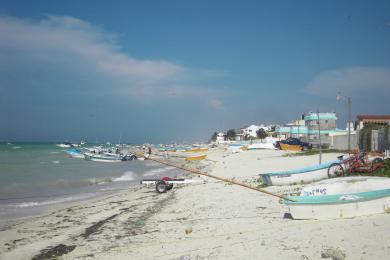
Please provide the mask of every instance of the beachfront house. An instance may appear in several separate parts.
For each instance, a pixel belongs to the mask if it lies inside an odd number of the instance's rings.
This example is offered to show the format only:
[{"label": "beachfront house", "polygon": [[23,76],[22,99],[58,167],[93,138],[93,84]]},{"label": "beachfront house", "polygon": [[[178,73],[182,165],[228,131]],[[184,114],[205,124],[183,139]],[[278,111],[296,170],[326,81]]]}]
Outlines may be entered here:
[{"label": "beachfront house", "polygon": [[[337,117],[334,112],[318,113],[310,112],[306,114],[301,116],[301,118],[283,126],[276,129],[276,132],[281,139],[290,137],[294,137],[299,138],[311,143],[315,146],[319,146],[320,141],[323,146],[328,146],[337,145],[337,141],[334,143],[333,136],[344,136],[348,134],[348,131],[336,128]],[[335,138],[338,139],[342,138]]]},{"label": "beachfront house", "polygon": [[358,115],[357,118],[357,129],[360,130],[364,128],[364,126],[369,124],[373,125],[384,126],[389,126],[390,124],[390,115]]},{"label": "beachfront house", "polygon": [[222,133],[224,132],[219,132],[217,135],[216,142],[218,143],[222,143],[226,141],[226,134]]},{"label": "beachfront house", "polygon": [[257,131],[261,129],[262,129],[266,132],[268,132],[272,129],[268,126],[262,125],[252,125],[242,129],[242,132],[246,138],[257,138]]},{"label": "beachfront house", "polygon": [[390,155],[390,130],[389,132],[390,124],[390,115],[358,115],[356,124],[359,132],[359,149],[366,151],[372,151],[385,152]]}]

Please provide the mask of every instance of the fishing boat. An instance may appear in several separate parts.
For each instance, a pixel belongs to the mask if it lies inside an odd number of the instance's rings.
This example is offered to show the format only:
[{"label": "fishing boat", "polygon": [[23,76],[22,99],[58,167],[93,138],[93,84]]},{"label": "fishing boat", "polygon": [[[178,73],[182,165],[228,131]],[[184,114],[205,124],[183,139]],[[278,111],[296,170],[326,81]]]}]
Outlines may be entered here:
[{"label": "fishing boat", "polygon": [[265,149],[270,149],[275,150],[277,149],[274,145],[273,143],[252,143],[254,144],[249,144],[247,147],[248,150]]},{"label": "fishing boat", "polygon": [[55,145],[58,147],[63,148],[67,148],[74,147],[72,143],[68,142],[63,142],[65,143],[57,144]]},{"label": "fishing boat", "polygon": [[332,161],[313,166],[306,167],[298,169],[287,171],[278,172],[264,173],[259,174],[260,177],[263,184],[268,186],[273,185],[279,186],[282,185],[287,185],[303,183],[308,183],[328,178],[328,168],[333,164],[339,162],[339,160],[334,160],[336,161]]},{"label": "fishing boat", "polygon": [[70,157],[75,158],[84,158],[84,154],[78,149],[69,149],[64,152],[67,153]]},{"label": "fishing boat", "polygon": [[208,150],[208,148],[196,148],[192,149],[185,150],[185,152],[199,153],[198,152],[200,153],[201,152],[207,152]]},{"label": "fishing boat", "polygon": [[359,216],[386,213],[390,213],[390,178],[378,177],[346,177],[342,178],[336,178],[322,181],[306,187],[302,191],[300,196],[290,196],[281,201],[288,206],[289,212],[294,219],[322,219],[349,218]]},{"label": "fishing boat", "polygon": [[298,145],[292,145],[288,144],[280,143],[280,148],[281,150],[296,151],[301,151],[303,150],[302,146]]},{"label": "fishing boat", "polygon": [[90,161],[105,162],[119,162],[133,160],[138,158],[135,155],[131,154],[127,155],[115,154],[105,154],[107,153],[98,154],[87,152],[83,154],[85,159]]},{"label": "fishing boat", "polygon": [[196,161],[203,160],[208,156],[206,155],[197,155],[199,156],[195,156],[187,157],[184,159],[187,161]]}]

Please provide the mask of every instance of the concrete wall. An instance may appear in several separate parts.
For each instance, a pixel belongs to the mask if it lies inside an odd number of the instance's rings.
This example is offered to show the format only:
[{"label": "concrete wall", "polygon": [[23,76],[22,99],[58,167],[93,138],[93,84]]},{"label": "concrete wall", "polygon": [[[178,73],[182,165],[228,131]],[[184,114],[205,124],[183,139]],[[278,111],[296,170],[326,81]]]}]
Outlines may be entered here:
[{"label": "concrete wall", "polygon": [[384,128],[381,129],[372,131],[371,141],[372,145],[371,146],[371,150],[374,151],[384,152],[386,150],[390,149],[390,136],[389,131]]},{"label": "concrete wall", "polygon": [[[335,136],[331,136],[330,139],[330,148],[334,149],[347,150],[348,148],[348,135],[337,135]],[[358,134],[356,133],[351,133],[351,149],[357,149],[358,147]]]}]

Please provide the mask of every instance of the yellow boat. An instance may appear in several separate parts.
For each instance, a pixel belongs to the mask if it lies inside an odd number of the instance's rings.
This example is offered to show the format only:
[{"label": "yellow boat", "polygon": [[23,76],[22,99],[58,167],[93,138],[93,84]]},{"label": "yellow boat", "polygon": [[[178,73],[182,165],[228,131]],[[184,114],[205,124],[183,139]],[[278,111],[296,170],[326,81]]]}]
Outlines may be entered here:
[{"label": "yellow boat", "polygon": [[292,145],[280,143],[280,146],[281,150],[297,151],[302,151],[302,149],[303,151],[302,146],[298,145]]},{"label": "yellow boat", "polygon": [[208,148],[196,148],[194,149],[187,150],[184,152],[195,152],[193,153],[202,152],[207,152],[208,150]]},{"label": "yellow boat", "polygon": [[205,159],[207,155],[201,155],[197,156],[194,156],[185,158],[186,161],[196,161],[203,160]]}]

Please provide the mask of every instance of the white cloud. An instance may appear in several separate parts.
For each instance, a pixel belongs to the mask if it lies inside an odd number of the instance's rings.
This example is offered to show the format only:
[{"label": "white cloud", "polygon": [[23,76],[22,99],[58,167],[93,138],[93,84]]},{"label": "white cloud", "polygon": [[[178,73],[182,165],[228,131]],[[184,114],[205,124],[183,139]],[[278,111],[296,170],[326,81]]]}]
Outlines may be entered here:
[{"label": "white cloud", "polygon": [[212,107],[216,109],[222,109],[223,107],[223,103],[222,101],[218,99],[212,98],[213,99],[209,99],[207,103]]},{"label": "white cloud", "polygon": [[[109,91],[116,92],[120,95],[125,94],[134,99],[143,98],[151,98],[156,99],[199,96],[217,92],[208,88],[196,87],[178,83],[183,80],[191,81],[194,74],[206,78],[219,73],[214,71],[200,70],[198,74],[196,71],[165,60],[153,60],[134,58],[124,52],[118,42],[118,35],[107,32],[85,21],[70,16],[50,16],[40,21],[25,20],[17,18],[0,17],[0,52],[7,53],[11,51],[23,53],[23,57],[33,59],[37,62],[59,62],[59,57],[73,57],[72,66],[95,73],[112,81]],[[215,102],[210,102],[211,107],[219,108],[219,105]],[[83,68],[84,64],[88,64],[89,68]]]},{"label": "white cloud", "polygon": [[337,93],[340,92],[344,95],[352,96],[355,95],[376,95],[386,93],[390,93],[390,68],[368,67],[355,67],[351,68],[345,68],[326,71],[319,74],[307,85],[305,89],[308,93],[319,96],[330,97],[336,97]]}]

